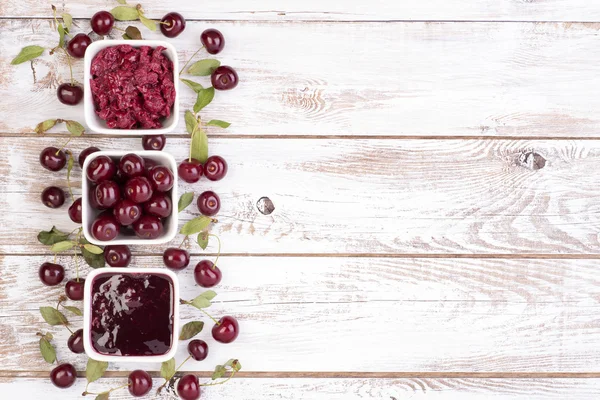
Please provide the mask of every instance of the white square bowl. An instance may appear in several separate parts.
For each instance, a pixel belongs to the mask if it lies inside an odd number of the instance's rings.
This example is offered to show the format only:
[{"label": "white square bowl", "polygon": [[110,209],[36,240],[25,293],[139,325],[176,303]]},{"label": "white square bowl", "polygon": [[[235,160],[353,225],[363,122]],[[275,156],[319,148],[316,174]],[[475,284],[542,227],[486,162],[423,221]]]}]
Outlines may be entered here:
[{"label": "white square bowl", "polygon": [[[177,52],[174,46],[167,42],[158,40],[109,40],[108,39],[95,41],[89,45],[85,52],[84,63],[84,108],[85,122],[92,132],[103,134],[124,135],[155,135],[168,133],[172,131],[177,127],[179,119],[179,68]],[[105,122],[98,117],[95,112],[95,107],[92,95],[90,82],[91,76],[91,65],[94,58],[100,51],[108,47],[116,46],[125,44],[133,47],[148,46],[154,48],[161,46],[166,48],[165,54],[173,63],[173,75],[175,91],[175,100],[171,114],[168,118],[163,121],[163,127],[156,129],[121,129],[107,128]]]},{"label": "white square bowl", "polygon": [[[101,268],[91,271],[86,278],[85,282],[84,291],[83,330],[84,348],[87,355],[91,358],[98,361],[115,362],[163,362],[173,358],[177,350],[179,334],[179,283],[175,273],[165,268],[143,268],[128,267],[124,268]],[[128,274],[146,274],[167,276],[172,281],[173,295],[173,330],[172,334],[171,347],[167,353],[163,355],[147,356],[125,356],[107,355],[97,352],[93,347],[91,341],[91,312],[92,298],[91,294],[93,281],[98,275],[106,273],[115,274],[125,273]]]},{"label": "white square bowl", "polygon": [[[168,153],[160,151],[100,151],[91,154],[86,158],[82,170],[82,224],[84,236],[90,243],[101,246],[110,245],[129,245],[144,244],[148,245],[163,244],[172,240],[177,233],[178,223],[178,213],[176,208],[178,203],[178,171],[176,162],[173,156]],[[88,181],[86,172],[90,162],[101,155],[111,157],[118,166],[118,160],[124,155],[130,153],[136,154],[143,158],[147,158],[154,161],[159,165],[167,166],[173,174],[174,180],[174,184],[171,190],[171,200],[173,209],[171,216],[163,220],[163,235],[155,239],[145,239],[134,236],[127,236],[120,234],[114,239],[110,241],[100,241],[93,237],[90,230],[94,220],[102,211],[94,209],[90,204],[89,199],[89,193],[92,183]]]}]

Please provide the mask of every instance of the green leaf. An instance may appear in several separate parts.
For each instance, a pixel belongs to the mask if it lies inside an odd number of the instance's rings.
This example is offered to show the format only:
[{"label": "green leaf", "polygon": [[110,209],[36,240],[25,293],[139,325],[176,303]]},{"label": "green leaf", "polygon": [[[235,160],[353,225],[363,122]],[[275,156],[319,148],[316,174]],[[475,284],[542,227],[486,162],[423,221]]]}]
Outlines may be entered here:
[{"label": "green leaf", "polygon": [[208,125],[217,126],[223,128],[228,128],[231,124],[225,121],[219,120],[211,120],[206,124]]},{"label": "green leaf", "polygon": [[142,12],[139,12],[139,18],[142,23],[149,29],[152,31],[156,31],[156,22],[150,19],[149,19],[142,14]]},{"label": "green leaf", "polygon": [[139,14],[137,9],[133,7],[122,6],[118,6],[114,8],[109,12],[118,20],[121,21],[133,21],[139,19]]},{"label": "green leaf", "polygon": [[180,80],[193,90],[193,91],[197,93],[202,90],[204,89],[202,85],[196,82],[186,79],[180,78]]},{"label": "green leaf", "polygon": [[66,120],[65,122],[68,130],[71,134],[73,136],[80,136],[85,132],[85,128],[79,123],[75,121],[71,120]]},{"label": "green leaf", "polygon": [[236,359],[229,359],[223,366],[230,367],[236,372],[240,371],[241,369],[241,363]]},{"label": "green leaf", "polygon": [[110,392],[102,392],[96,396],[95,400],[109,400]]},{"label": "green leaf", "polygon": [[40,340],[39,345],[41,353],[45,361],[51,364],[53,364],[56,360],[56,352],[53,346],[46,337],[42,337]]},{"label": "green leaf", "polygon": [[125,30],[125,34],[129,39],[136,40],[141,40],[143,39],[140,31],[137,27],[133,26],[128,26]]},{"label": "green leaf", "polygon": [[207,76],[212,74],[216,68],[220,67],[220,61],[213,59],[203,59],[205,60],[200,60],[191,65],[188,69],[188,73],[192,75],[199,76]]},{"label": "green leaf", "polygon": [[65,29],[62,24],[59,23],[57,29],[57,30],[59,34],[59,40],[58,47],[64,47]]},{"label": "green leaf", "polygon": [[87,363],[86,370],[86,378],[89,383],[91,383],[101,378],[104,374],[108,366],[107,362],[93,360],[93,359],[89,358]]},{"label": "green leaf", "polygon": [[194,192],[187,192],[189,193],[184,193],[180,198],[178,202],[178,212],[182,211],[190,205],[193,200],[194,196]]},{"label": "green leaf", "polygon": [[103,249],[97,246],[90,244],[84,244],[84,248],[91,253],[96,255],[103,254]]},{"label": "green leaf", "polygon": [[12,65],[17,65],[36,58],[42,55],[45,49],[46,48],[39,46],[35,45],[31,45],[23,48],[20,52],[11,62]]},{"label": "green leaf", "polygon": [[82,311],[78,308],[73,306],[62,306],[69,311],[74,314],[78,316],[82,316],[83,315]]},{"label": "green leaf", "polygon": [[49,332],[47,332],[44,336],[48,339],[46,340],[51,340],[53,339],[53,335]]},{"label": "green leaf", "polygon": [[131,36],[130,38],[125,32],[122,36],[123,39],[126,40],[132,40]]},{"label": "green leaf", "polygon": [[50,231],[40,231],[37,237],[39,242],[45,245],[52,245],[56,243],[64,241],[68,238],[69,234],[59,231],[54,225]]},{"label": "green leaf", "polygon": [[72,26],[72,16],[68,13],[62,13],[61,15],[65,26],[69,31]]},{"label": "green leaf", "polygon": [[82,254],[87,264],[93,268],[103,268],[105,265],[105,259],[103,254],[95,254],[91,252],[84,247],[80,250],[82,250]]},{"label": "green leaf", "polygon": [[52,307],[40,307],[40,312],[42,316],[47,323],[52,326],[68,324],[67,318],[59,311]]},{"label": "green leaf", "polygon": [[194,113],[197,113],[205,107],[212,101],[214,97],[215,91],[214,87],[209,87],[211,88],[204,89],[198,92],[196,102],[193,107]]},{"label": "green leaf", "polygon": [[217,365],[211,377],[212,380],[215,380],[220,378],[224,376],[223,375],[227,373],[227,369],[222,365]]},{"label": "green leaf", "polygon": [[55,253],[56,253],[69,250],[75,246],[77,244],[73,241],[67,240],[68,241],[63,241],[56,243],[52,245],[50,250]]},{"label": "green leaf", "polygon": [[126,0],[117,0],[118,3],[121,4],[125,5],[127,4]]},{"label": "green leaf", "polygon": [[197,241],[200,247],[204,250],[207,248],[209,240],[209,237],[208,232],[204,231],[205,232],[200,232],[197,237]]},{"label": "green leaf", "polygon": [[199,295],[200,296],[204,298],[205,298],[210,301],[216,297],[217,293],[212,290],[208,290]]},{"label": "green leaf", "polygon": [[44,121],[37,124],[34,130],[37,134],[42,134],[44,133],[56,125],[57,121],[56,119],[50,119]]},{"label": "green leaf", "polygon": [[161,376],[162,377],[166,380],[170,380],[173,376],[175,373],[175,360],[176,359],[172,358],[171,359],[162,363],[160,372]]},{"label": "green leaf", "polygon": [[198,125],[197,119],[196,118],[192,112],[186,109],[185,116],[186,129],[188,133],[192,134]]},{"label": "green leaf", "polygon": [[207,162],[208,156],[208,139],[206,133],[201,129],[197,129],[195,134],[192,136],[191,145],[191,158],[195,159],[203,163]]},{"label": "green leaf", "polygon": [[192,300],[191,304],[195,307],[200,309],[205,308],[207,308],[211,306],[211,301],[216,295],[215,291],[209,290],[199,295],[195,298]]},{"label": "green leaf", "polygon": [[200,321],[192,321],[187,323],[182,327],[181,332],[179,338],[179,340],[187,340],[192,338],[202,331],[202,330],[204,326],[204,322]]},{"label": "green leaf", "polygon": [[198,233],[202,231],[207,228],[210,224],[212,220],[210,217],[204,216],[199,216],[189,221],[182,226],[180,233],[186,235],[190,235]]}]

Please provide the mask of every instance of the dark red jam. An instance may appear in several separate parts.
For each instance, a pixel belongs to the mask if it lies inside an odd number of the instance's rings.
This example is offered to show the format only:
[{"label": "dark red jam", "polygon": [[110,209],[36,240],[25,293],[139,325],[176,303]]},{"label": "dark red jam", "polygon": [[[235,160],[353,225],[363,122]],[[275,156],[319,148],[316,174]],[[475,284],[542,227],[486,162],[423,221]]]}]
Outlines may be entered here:
[{"label": "dark red jam", "polygon": [[173,293],[173,282],[168,276],[160,274],[124,273],[113,273],[107,272],[94,278],[92,285],[91,316],[91,342],[93,347],[98,353],[108,355],[135,356],[149,356],[166,354],[172,346],[173,333],[173,308],[174,304]]},{"label": "dark red jam", "polygon": [[175,90],[173,70],[173,63],[162,53],[166,48],[158,46],[154,49],[148,46],[142,46],[135,48],[129,45],[119,45],[103,49],[92,59],[90,85],[97,115],[106,122],[107,127],[119,129],[153,129],[162,127],[161,121],[170,116],[175,99]]}]

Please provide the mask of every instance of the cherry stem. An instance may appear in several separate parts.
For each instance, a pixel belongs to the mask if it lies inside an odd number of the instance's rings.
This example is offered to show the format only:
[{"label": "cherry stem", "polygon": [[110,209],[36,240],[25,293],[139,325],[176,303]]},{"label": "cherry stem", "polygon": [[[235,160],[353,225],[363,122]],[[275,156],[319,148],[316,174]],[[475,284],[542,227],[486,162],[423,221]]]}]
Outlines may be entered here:
[{"label": "cherry stem", "polygon": [[188,235],[186,235],[183,240],[179,246],[180,249],[184,244],[188,238]]},{"label": "cherry stem", "polygon": [[[75,202],[71,186],[70,179],[71,170],[69,168],[67,171],[67,183],[70,196],[73,203]],[[71,151],[67,150],[66,152],[69,157],[73,159],[73,155]]]},{"label": "cherry stem", "polygon": [[176,368],[174,372],[168,379],[166,378],[165,377],[165,382],[157,389],[157,393],[161,394],[160,393],[162,390],[175,375],[179,370],[191,357],[191,355],[190,355]]},{"label": "cherry stem", "polygon": [[218,251],[217,256],[213,264],[212,269],[215,269],[217,265],[217,262],[220,256],[221,252],[221,243],[220,239],[217,235],[213,234],[208,234],[209,237],[212,237],[211,236],[216,238],[218,242]]},{"label": "cherry stem", "polygon": [[119,28],[115,26],[114,25],[112,29],[114,29],[118,30],[122,32],[126,32],[126,30]]},{"label": "cherry stem", "polygon": [[55,153],[57,155],[68,145],[71,140],[73,136],[70,136],[66,143]]},{"label": "cherry stem", "polygon": [[92,392],[88,392],[87,390],[87,386],[86,384],[86,389],[82,394],[83,396],[90,395],[94,395],[107,394],[117,390],[119,390],[127,387],[130,386],[129,383],[115,388],[110,389],[107,391],[99,393]]},{"label": "cherry stem", "polygon": [[237,371],[234,369],[233,369],[230,376],[224,380],[220,382],[209,383],[203,384],[199,384],[199,386],[205,386],[203,387],[212,386],[220,385],[225,383],[234,377]]},{"label": "cherry stem", "polygon": [[57,253],[54,253],[54,259],[53,263],[56,264],[57,260]]},{"label": "cherry stem", "polygon": [[198,125],[196,125],[193,130],[191,134],[190,150],[189,153],[189,162],[193,161],[192,160],[192,155],[193,139],[195,134],[196,134],[198,127]]},{"label": "cherry stem", "polygon": [[67,62],[69,67],[70,72],[71,84],[73,86],[75,86],[75,82],[74,82],[72,66],[71,59],[69,54],[65,49],[61,47],[61,48],[64,52],[67,58]]},{"label": "cherry stem", "polygon": [[[66,329],[73,335],[74,333],[68,326],[66,321],[61,317],[61,321]],[[56,310],[59,311],[59,307],[61,306],[62,300],[63,299],[59,299],[58,304],[57,302]]]},{"label": "cherry stem", "polygon": [[184,70],[192,59],[205,47],[203,46],[201,46],[184,65],[181,69],[179,73],[180,75],[182,74]]},{"label": "cherry stem", "polygon": [[203,309],[200,309],[200,311],[201,311],[206,315],[218,326],[220,326],[220,324],[218,320],[217,320],[211,315]]}]

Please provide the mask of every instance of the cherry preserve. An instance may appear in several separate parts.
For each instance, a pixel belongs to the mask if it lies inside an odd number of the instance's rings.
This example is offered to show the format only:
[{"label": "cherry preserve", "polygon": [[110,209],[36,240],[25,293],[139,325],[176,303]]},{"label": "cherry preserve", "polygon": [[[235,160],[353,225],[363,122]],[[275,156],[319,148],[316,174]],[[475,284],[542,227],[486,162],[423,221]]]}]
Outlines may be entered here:
[{"label": "cherry preserve", "polygon": [[99,354],[121,356],[154,356],[166,354],[170,349],[173,343],[174,305],[174,296],[173,283],[170,277],[162,274],[128,273],[107,273],[100,274],[92,281],[91,300],[91,325],[90,330],[92,346]]}]

